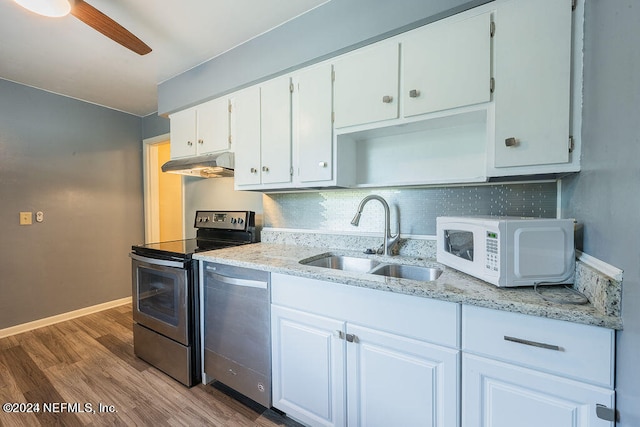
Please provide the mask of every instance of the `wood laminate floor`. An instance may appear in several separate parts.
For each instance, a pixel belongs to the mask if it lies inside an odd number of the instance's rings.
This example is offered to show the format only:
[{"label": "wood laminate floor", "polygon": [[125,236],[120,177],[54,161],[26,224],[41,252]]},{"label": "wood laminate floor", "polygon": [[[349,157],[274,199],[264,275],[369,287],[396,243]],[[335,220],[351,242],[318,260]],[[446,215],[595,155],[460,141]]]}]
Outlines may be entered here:
[{"label": "wood laminate floor", "polygon": [[[243,403],[217,387],[200,385],[188,388],[134,356],[133,346],[131,305],[125,305],[24,333],[0,339],[0,404],[4,405],[0,413],[0,426],[104,426],[262,426],[300,426],[292,420],[250,402]],[[6,408],[9,403],[26,403],[39,404],[38,412],[23,412],[35,408],[25,405]],[[6,409],[20,411],[13,414]]]}]

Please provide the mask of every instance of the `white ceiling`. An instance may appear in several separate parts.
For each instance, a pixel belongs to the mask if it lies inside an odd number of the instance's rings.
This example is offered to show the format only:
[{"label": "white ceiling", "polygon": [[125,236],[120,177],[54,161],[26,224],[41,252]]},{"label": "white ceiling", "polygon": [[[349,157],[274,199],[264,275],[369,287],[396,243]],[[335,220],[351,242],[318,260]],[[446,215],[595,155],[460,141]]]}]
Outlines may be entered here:
[{"label": "white ceiling", "polygon": [[320,0],[85,0],[90,4],[122,25],[150,46],[154,51],[144,56],[140,56],[117,44],[70,15],[62,18],[46,18],[32,13],[20,7],[12,0],[0,0],[0,78],[9,80],[137,115],[144,116],[157,111],[157,84],[200,64],[328,1]]}]

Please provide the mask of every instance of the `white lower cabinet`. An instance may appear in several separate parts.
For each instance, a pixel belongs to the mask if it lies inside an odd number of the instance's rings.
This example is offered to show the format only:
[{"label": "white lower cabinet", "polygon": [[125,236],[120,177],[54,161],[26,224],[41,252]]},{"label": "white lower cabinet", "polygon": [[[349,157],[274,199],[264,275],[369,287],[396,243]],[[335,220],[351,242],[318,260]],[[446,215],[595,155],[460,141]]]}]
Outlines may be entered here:
[{"label": "white lower cabinet", "polygon": [[614,391],[608,389],[518,366],[478,356],[464,354],[462,363],[463,369],[463,427],[598,427],[613,426],[612,422],[600,419],[596,414],[597,404],[612,407],[614,402]]},{"label": "white lower cabinet", "polygon": [[459,350],[427,341],[430,330],[434,330],[434,340],[439,341],[443,333],[454,332],[446,341],[456,346],[460,305],[314,280],[272,274],[272,338],[273,406],[295,419],[312,426],[425,426],[454,427],[459,425]]},{"label": "white lower cabinet", "polygon": [[612,427],[614,423],[600,417],[612,416],[615,399],[613,384],[614,331],[603,328],[463,305],[462,316],[462,427]]},{"label": "white lower cabinet", "polygon": [[323,426],[336,426],[345,425],[345,411],[344,390],[345,360],[344,353],[345,341],[339,338],[335,331],[344,332],[345,326],[344,322],[278,306],[272,305],[272,372],[273,406],[285,412],[290,416],[310,425]]},{"label": "white lower cabinet", "polygon": [[457,387],[459,351],[388,333],[356,325],[347,324],[347,337],[353,337],[351,342],[347,339],[347,410],[349,426],[457,426]]},{"label": "white lower cabinet", "polygon": [[280,274],[272,273],[272,342],[273,406],[309,426],[367,426],[494,427],[612,427],[615,423],[607,418],[615,417],[614,364],[614,331],[610,329],[387,292]]}]

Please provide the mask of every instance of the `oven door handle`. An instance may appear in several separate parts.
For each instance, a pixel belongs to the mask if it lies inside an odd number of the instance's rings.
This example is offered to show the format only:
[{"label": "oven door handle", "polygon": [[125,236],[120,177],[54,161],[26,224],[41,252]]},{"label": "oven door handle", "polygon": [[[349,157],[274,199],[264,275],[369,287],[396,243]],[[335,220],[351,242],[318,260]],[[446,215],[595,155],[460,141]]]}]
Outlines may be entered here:
[{"label": "oven door handle", "polygon": [[180,268],[185,268],[185,264],[184,262],[164,260],[146,257],[131,253],[128,255],[134,260],[141,262],[147,263],[152,265],[156,265],[169,267]]},{"label": "oven door handle", "polygon": [[267,289],[267,282],[245,279],[238,278],[221,275],[217,273],[214,273],[208,270],[207,275],[211,276],[213,279],[226,284],[237,286],[253,287],[254,288]]}]

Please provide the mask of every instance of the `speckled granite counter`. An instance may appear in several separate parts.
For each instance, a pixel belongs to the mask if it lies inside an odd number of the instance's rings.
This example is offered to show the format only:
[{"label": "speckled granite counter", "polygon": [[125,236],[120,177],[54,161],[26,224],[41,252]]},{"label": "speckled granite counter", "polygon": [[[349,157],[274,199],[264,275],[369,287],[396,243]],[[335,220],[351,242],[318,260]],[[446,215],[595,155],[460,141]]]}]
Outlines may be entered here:
[{"label": "speckled granite counter", "polygon": [[[592,304],[580,305],[562,304],[545,301],[530,288],[499,288],[437,263],[431,259],[402,256],[387,257],[344,250],[333,250],[322,247],[299,246],[276,243],[259,243],[231,248],[199,253],[193,256],[196,259],[274,272],[391,292],[395,292],[440,300],[538,316],[615,329],[622,329],[622,319],[618,316],[604,313]],[[437,266],[444,271],[436,281],[424,282],[394,278],[364,273],[357,273],[299,264],[299,261],[328,253],[373,258],[382,262],[388,262],[427,266]],[[544,292],[562,298],[570,296],[570,292],[562,287],[545,287]]]}]

